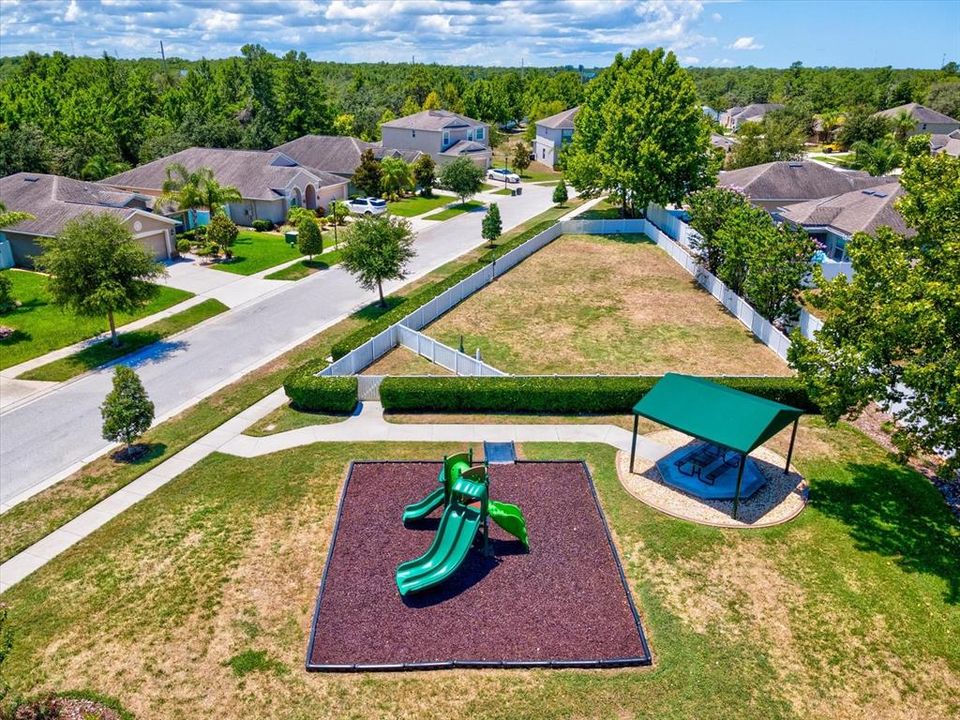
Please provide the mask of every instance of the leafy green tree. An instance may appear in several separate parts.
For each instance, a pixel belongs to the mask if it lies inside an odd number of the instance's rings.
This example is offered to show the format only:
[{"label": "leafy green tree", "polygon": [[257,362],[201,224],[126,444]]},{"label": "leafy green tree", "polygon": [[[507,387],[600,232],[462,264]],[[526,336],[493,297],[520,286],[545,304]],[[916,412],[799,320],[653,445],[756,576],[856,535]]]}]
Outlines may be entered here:
[{"label": "leafy green tree", "polygon": [[460,197],[461,203],[465,203],[467,198],[471,197],[481,190],[483,184],[484,172],[479,166],[467,158],[458,158],[442,168],[440,176],[441,185]]},{"label": "leafy green tree", "polygon": [[297,238],[299,251],[303,254],[308,255],[311,261],[314,255],[322,253],[322,234],[315,218],[306,216],[300,218],[297,224],[298,235]]},{"label": "leafy green tree", "polygon": [[[930,155],[924,136],[910,138],[901,183],[905,192],[896,206],[907,225],[917,232],[908,238],[882,226],[873,234],[857,233],[848,247],[855,273],[851,281],[842,276],[828,282],[819,277],[818,305],[824,309],[824,325],[814,340],[795,336],[788,358],[830,423],[850,414],[857,416],[873,401],[892,413],[897,422],[893,439],[904,452],[939,452],[960,447],[960,330],[960,160],[944,154]],[[945,458],[946,471],[960,469],[960,453]]]},{"label": "leafy green tree", "polygon": [[876,115],[859,107],[858,109],[848,115],[838,135],[838,141],[844,148],[850,148],[856,143],[861,141],[872,144],[886,137],[891,130],[890,123],[885,117]]},{"label": "leafy green tree", "polygon": [[935,83],[929,87],[926,98],[926,105],[932,109],[945,114],[956,119],[960,119],[960,81],[954,80]]},{"label": "leafy green tree", "polygon": [[738,295],[744,296],[744,287],[747,277],[753,244],[764,242],[763,234],[773,221],[767,212],[748,204],[744,204],[731,209],[727,217],[715,233],[715,240],[719,248],[720,259],[715,275]]},{"label": "leafy green tree", "polygon": [[618,54],[611,66],[602,71],[589,85],[576,122],[577,128],[573,141],[565,153],[566,179],[583,195],[590,197],[609,192],[620,201],[624,215],[644,212],[648,203],[678,203],[692,191],[714,184],[709,149],[709,128],[701,110],[692,79],[680,66],[674,54],[643,49],[633,52],[627,59]]},{"label": "leafy green tree", "polygon": [[112,161],[102,155],[93,155],[83,167],[81,174],[82,177],[89,180],[97,180],[117,174],[129,168],[128,164],[122,162]]},{"label": "leafy green tree", "polygon": [[885,137],[871,144],[864,141],[855,142],[852,148],[854,155],[848,162],[849,166],[858,169],[863,170],[874,176],[880,176],[888,173],[900,166],[903,156],[902,148],[893,138]]},{"label": "leafy green tree", "polygon": [[424,197],[433,197],[433,187],[436,181],[436,167],[433,158],[428,154],[424,153],[413,163],[413,175],[416,186],[420,188],[420,195]]},{"label": "leafy green tree", "polygon": [[442,106],[439,94],[435,91],[432,90],[425,98],[422,108],[424,110],[437,110],[442,109]]},{"label": "leafy green tree", "polygon": [[191,211],[195,223],[197,209],[204,208],[209,210],[211,218],[221,212],[226,204],[242,201],[240,193],[234,186],[222,186],[216,179],[212,169],[203,166],[191,171],[178,162],[166,167],[166,176],[161,188],[161,194],[158,200],[159,205],[174,204],[180,210]]},{"label": "leafy green tree", "polygon": [[296,227],[303,218],[316,219],[316,212],[301,206],[295,206],[290,208],[287,214],[287,223],[292,226]]},{"label": "leafy green tree", "polygon": [[816,247],[814,240],[803,229],[782,225],[778,226],[767,216],[754,235],[755,243],[748,248],[747,261],[747,274],[743,284],[744,295],[753,308],[769,321],[783,328],[791,326],[796,320],[800,310],[798,298],[805,279],[810,275],[810,262]]},{"label": "leafy green tree", "polygon": [[341,113],[335,117],[333,125],[333,131],[334,135],[343,136],[352,136],[355,132],[356,124],[355,115],[348,113]]},{"label": "leafy green tree", "polygon": [[361,287],[367,290],[378,289],[380,307],[386,307],[382,285],[385,280],[404,279],[406,275],[406,266],[415,255],[413,244],[414,238],[409,222],[402,218],[382,216],[364,216],[355,223],[341,253],[341,265],[350,273],[356,276]]},{"label": "leafy green tree", "polygon": [[0,176],[5,176],[21,172],[30,172],[43,173],[51,171],[51,153],[48,139],[39,126],[28,124],[18,128],[14,128],[4,125],[0,128]]},{"label": "leafy green tree", "polygon": [[414,179],[411,167],[402,157],[385,157],[381,162],[381,190],[389,197],[393,199],[398,198],[402,193],[412,190],[414,186]]},{"label": "leafy green tree", "polygon": [[113,316],[117,312],[134,312],[154,296],[160,288],[150,281],[165,275],[164,267],[154,260],[148,251],[135,241],[129,229],[114,215],[85,213],[66,223],[59,237],[42,239],[43,254],[37,259],[37,267],[50,274],[48,289],[54,303],[81,316],[92,317],[108,316],[112,343],[116,347],[120,345]]},{"label": "leafy green tree", "polygon": [[690,195],[687,201],[690,211],[690,226],[697,231],[699,238],[692,242],[700,265],[715,275],[723,259],[723,249],[717,237],[718,231],[734,210],[747,206],[749,202],[743,194],[723,187],[714,187],[700,190]]},{"label": "leafy green tree", "polygon": [[155,408],[136,372],[132,369],[123,365],[118,365],[115,369],[113,379],[113,388],[106,396],[100,409],[103,421],[102,436],[108,441],[124,443],[124,454],[130,447],[152,424],[155,414]]},{"label": "leafy green tree", "polygon": [[497,203],[491,203],[486,212],[482,221],[482,237],[488,241],[488,245],[492,247],[499,238],[502,233],[502,222],[499,208]]},{"label": "leafy green tree", "polygon": [[517,170],[521,176],[530,165],[532,160],[530,158],[531,150],[529,146],[522,142],[518,142],[514,147],[512,159],[511,160],[513,168]]},{"label": "leafy green tree", "polygon": [[524,139],[531,143],[535,139],[536,135],[536,121],[546,118],[559,113],[567,108],[562,101],[558,100],[543,101],[538,99],[532,106],[528,114],[528,123],[524,133]]},{"label": "leafy green tree", "polygon": [[412,96],[407,96],[405,99],[400,111],[400,116],[404,117],[415,114],[421,111],[421,107]]},{"label": "leafy green tree", "polygon": [[737,133],[738,142],[728,156],[727,163],[729,168],[734,169],[776,161],[799,160],[803,155],[805,134],[797,120],[789,115],[770,113],[760,121],[743,123]]},{"label": "leafy green tree", "polygon": [[16,299],[13,294],[13,284],[7,272],[0,272],[0,314],[4,314],[11,311],[16,308],[18,304]]},{"label": "leafy green tree", "polygon": [[562,178],[555,187],[552,198],[553,203],[559,206],[563,206],[568,200],[568,193],[565,182]]},{"label": "leafy green tree", "polygon": [[360,163],[351,179],[352,184],[366,195],[376,197],[380,195],[382,190],[382,169],[380,161],[376,160],[372,149],[366,149],[361,154]]},{"label": "leafy green tree", "polygon": [[221,213],[214,216],[213,217],[207,227],[206,235],[206,239],[209,245],[211,245],[216,253],[223,253],[229,257],[232,253],[230,249],[238,235],[238,228],[225,214]]}]

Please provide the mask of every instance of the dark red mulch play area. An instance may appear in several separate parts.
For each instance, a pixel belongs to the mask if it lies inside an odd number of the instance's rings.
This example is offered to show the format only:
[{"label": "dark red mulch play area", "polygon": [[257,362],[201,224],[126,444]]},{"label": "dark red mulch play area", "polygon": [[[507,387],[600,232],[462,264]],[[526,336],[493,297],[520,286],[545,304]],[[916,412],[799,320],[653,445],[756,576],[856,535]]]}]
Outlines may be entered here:
[{"label": "dark red mulch play area", "polygon": [[484,560],[478,543],[455,575],[439,587],[403,600],[393,580],[396,564],[423,554],[433,539],[441,509],[416,526],[404,527],[401,521],[402,508],[435,488],[440,462],[359,463],[352,464],[340,504],[340,513],[321,585],[307,660],[307,670],[390,670],[462,667],[607,667],[650,664],[650,653],[596,499],[586,466],[582,462],[526,463],[490,466],[490,494],[493,499],[519,504],[526,517],[530,551],[491,522],[492,558]]}]

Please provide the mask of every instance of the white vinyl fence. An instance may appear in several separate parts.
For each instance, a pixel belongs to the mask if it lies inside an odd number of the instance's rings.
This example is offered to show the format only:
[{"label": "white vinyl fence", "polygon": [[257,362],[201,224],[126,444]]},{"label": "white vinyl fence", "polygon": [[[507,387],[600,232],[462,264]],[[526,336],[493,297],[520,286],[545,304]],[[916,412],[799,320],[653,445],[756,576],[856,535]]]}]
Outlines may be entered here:
[{"label": "white vinyl fence", "polygon": [[[356,375],[398,345],[404,345],[426,358],[460,375],[505,375],[501,371],[417,332],[507,271],[563,234],[597,234],[644,233],[666,252],[763,342],[785,360],[790,343],[789,338],[758,313],[742,298],[729,289],[723,282],[701,267],[684,247],[696,233],[679,218],[658,206],[650,205],[645,219],[574,219],[562,221],[543,231],[414,310],[397,322],[321,371],[321,375]],[[800,326],[802,334],[810,339],[822,326],[822,322],[801,309]],[[663,230],[658,221],[663,222],[673,235]]]}]

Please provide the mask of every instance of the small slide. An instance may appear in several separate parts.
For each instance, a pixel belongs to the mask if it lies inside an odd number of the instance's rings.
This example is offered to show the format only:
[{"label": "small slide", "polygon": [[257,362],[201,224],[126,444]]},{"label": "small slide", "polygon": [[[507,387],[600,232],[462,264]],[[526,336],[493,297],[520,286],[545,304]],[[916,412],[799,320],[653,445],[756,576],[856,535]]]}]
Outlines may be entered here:
[{"label": "small slide", "polygon": [[464,505],[454,497],[447,506],[433,541],[429,549],[420,557],[400,564],[396,571],[396,583],[401,596],[421,591],[439,584],[452,575],[462,563],[469,552],[482,521],[482,513],[480,507]]},{"label": "small slide", "polygon": [[410,521],[422,519],[428,515],[435,509],[444,504],[445,498],[445,487],[441,485],[420,501],[406,506],[403,512],[402,520],[405,524]]}]

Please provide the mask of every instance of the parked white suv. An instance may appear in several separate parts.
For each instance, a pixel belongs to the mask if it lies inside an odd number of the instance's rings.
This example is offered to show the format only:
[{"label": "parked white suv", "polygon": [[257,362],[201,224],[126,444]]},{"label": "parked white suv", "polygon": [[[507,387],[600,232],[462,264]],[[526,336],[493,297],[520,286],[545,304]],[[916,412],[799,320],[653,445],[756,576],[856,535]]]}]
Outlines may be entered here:
[{"label": "parked white suv", "polygon": [[378,198],[366,197],[356,198],[347,201],[347,207],[352,214],[371,216],[372,215],[379,215],[387,212],[387,205],[386,201]]}]

